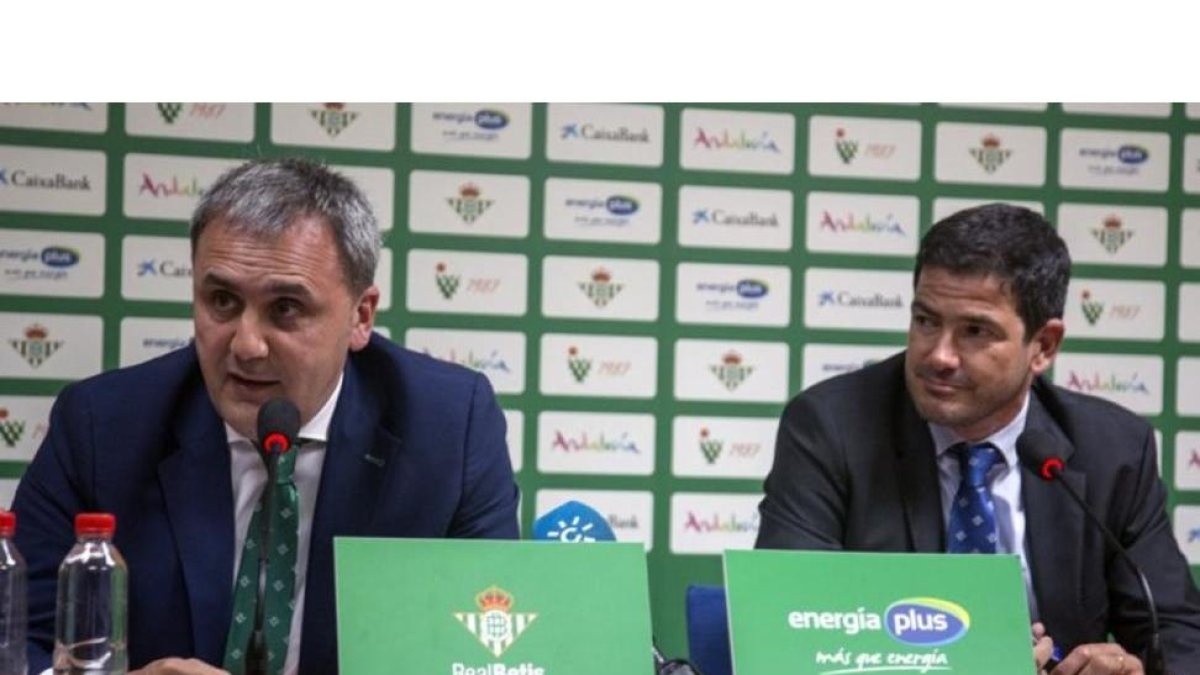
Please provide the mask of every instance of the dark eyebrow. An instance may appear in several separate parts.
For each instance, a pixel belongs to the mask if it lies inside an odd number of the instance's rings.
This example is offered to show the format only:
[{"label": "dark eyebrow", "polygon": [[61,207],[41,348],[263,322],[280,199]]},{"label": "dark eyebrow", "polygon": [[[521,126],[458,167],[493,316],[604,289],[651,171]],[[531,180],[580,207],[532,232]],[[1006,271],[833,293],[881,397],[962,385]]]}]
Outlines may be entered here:
[{"label": "dark eyebrow", "polygon": [[937,312],[921,301],[915,299],[911,305],[911,310],[920,312],[926,314],[937,316]]},{"label": "dark eyebrow", "polygon": [[[313,297],[311,291],[304,285],[297,283],[279,281],[267,285],[267,291],[271,294],[277,296],[291,296],[309,300]],[[209,270],[201,281],[202,285],[232,290],[236,290],[237,286],[234,282],[218,272]]]}]

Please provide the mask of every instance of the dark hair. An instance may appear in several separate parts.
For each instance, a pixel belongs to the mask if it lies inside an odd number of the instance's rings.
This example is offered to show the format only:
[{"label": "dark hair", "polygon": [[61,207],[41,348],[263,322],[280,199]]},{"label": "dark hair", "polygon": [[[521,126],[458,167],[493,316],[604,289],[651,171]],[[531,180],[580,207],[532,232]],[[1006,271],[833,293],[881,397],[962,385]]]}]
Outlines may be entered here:
[{"label": "dark hair", "polygon": [[193,256],[201,233],[215,219],[224,219],[237,231],[255,236],[278,237],[302,217],[315,216],[323,218],[331,229],[343,269],[347,286],[355,293],[360,293],[373,283],[381,242],[376,220],[364,195],[350,180],[320,164],[302,159],[252,160],[226,172],[205,192],[194,212],[190,233]]},{"label": "dark hair", "polygon": [[1070,256],[1065,243],[1046,219],[1032,210],[1004,203],[992,203],[957,212],[936,223],[921,240],[913,280],[915,286],[924,267],[941,268],[958,275],[995,276],[1011,295],[1024,325],[1026,341],[1050,319],[1062,317],[1070,274]]}]

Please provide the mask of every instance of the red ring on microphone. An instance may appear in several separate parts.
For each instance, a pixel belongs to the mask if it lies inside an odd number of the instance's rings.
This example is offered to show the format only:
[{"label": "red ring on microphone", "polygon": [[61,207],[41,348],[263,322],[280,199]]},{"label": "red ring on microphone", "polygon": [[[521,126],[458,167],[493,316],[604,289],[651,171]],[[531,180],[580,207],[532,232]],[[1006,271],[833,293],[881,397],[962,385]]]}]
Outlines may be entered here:
[{"label": "red ring on microphone", "polygon": [[263,451],[269,454],[271,453],[284,454],[290,449],[290,443],[288,437],[281,433],[276,432],[267,435],[262,443]]},{"label": "red ring on microphone", "polygon": [[1056,473],[1060,473],[1064,470],[1065,466],[1062,460],[1056,457],[1052,457],[1045,460],[1042,465],[1041,470],[1042,477],[1047,480],[1052,480]]}]

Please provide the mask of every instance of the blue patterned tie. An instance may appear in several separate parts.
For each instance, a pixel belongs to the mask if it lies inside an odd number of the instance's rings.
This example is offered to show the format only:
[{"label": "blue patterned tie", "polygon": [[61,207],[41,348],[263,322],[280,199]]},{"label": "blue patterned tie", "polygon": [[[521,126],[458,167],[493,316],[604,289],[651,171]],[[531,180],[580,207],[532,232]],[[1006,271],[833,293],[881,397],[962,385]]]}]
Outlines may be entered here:
[{"label": "blue patterned tie", "polygon": [[961,443],[949,449],[960,459],[961,482],[950,511],[947,541],[947,551],[951,553],[996,553],[997,531],[993,497],[986,478],[988,472],[998,461],[1003,462],[1003,457],[991,443],[984,443],[971,446]]}]

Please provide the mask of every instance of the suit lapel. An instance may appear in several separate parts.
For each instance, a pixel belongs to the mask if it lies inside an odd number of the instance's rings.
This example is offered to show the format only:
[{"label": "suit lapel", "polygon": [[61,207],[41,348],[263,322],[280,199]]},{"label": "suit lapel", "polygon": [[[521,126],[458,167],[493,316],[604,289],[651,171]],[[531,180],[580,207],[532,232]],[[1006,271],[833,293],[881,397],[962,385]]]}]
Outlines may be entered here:
[{"label": "suit lapel", "polygon": [[[1044,480],[1023,465],[1021,489],[1025,510],[1026,532],[1026,548],[1040,619],[1050,627],[1076,624],[1082,600],[1082,552],[1084,548],[1084,518],[1078,507],[1064,492],[1064,488]],[[1026,428],[1042,430],[1058,438],[1068,450],[1064,461],[1068,461],[1074,447],[1040,402],[1035,388],[1032,392]],[[1086,476],[1067,467],[1061,477],[1082,496],[1086,490]],[[1065,583],[1073,578],[1075,583]]]},{"label": "suit lapel", "polygon": [[[357,372],[352,358],[346,367],[342,390],[331,424],[312,527],[309,560],[307,570],[301,656],[301,672],[335,672],[337,665],[332,659],[336,643],[333,618],[336,614],[335,603],[332,536],[368,536],[384,478],[401,444],[399,439],[380,426],[382,406]],[[317,655],[331,655],[328,663],[319,660]]]},{"label": "suit lapel", "polygon": [[234,545],[234,522],[230,456],[223,425],[202,386],[197,386],[188,401],[181,407],[174,429],[178,447],[159,464],[158,473],[167,514],[188,593],[195,656],[212,663],[220,663],[231,612]]},{"label": "suit lapel", "polygon": [[945,550],[943,520],[935,450],[927,424],[919,415],[905,390],[900,397],[902,402],[895,432],[900,441],[898,445],[897,467],[911,550],[917,552],[941,552]]}]

